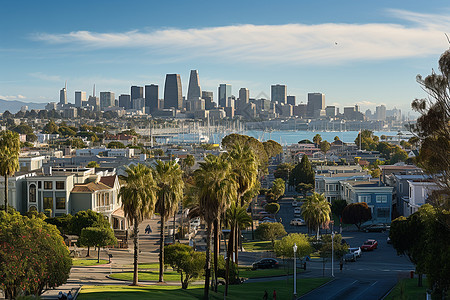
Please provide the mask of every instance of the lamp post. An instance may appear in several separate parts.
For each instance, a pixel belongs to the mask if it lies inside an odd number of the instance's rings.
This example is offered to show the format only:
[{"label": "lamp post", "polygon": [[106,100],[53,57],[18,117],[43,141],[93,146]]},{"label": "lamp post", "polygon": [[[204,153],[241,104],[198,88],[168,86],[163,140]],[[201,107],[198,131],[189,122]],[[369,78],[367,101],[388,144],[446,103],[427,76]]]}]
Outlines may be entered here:
[{"label": "lamp post", "polygon": [[296,299],[297,299],[297,295],[296,278],[296,257],[297,247],[296,242],[293,247],[294,259],[294,289],[293,298]]}]

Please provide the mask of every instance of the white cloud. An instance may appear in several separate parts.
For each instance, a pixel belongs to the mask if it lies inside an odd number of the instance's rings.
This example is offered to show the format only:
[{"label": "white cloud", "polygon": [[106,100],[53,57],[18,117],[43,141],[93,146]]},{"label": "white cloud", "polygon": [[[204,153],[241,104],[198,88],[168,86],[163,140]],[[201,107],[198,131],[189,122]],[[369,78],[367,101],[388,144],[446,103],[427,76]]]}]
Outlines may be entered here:
[{"label": "white cloud", "polygon": [[320,64],[336,64],[361,60],[379,60],[414,57],[440,53],[448,46],[443,32],[450,27],[450,15],[441,15],[422,14],[400,10],[389,10],[390,13],[403,20],[410,21],[410,25],[376,23],[360,24],[327,23],[314,25],[297,24],[275,25],[256,25],[246,24],[229,26],[186,29],[163,29],[147,32],[137,30],[117,33],[104,33],[85,31],[76,31],[64,34],[41,33],[34,35],[33,39],[53,44],[77,44],[80,51],[117,48],[140,48],[165,57],[170,56],[177,59],[184,59],[193,57],[261,63]]},{"label": "white cloud", "polygon": [[20,95],[0,95],[0,99],[7,100],[21,100],[26,99],[26,97],[22,95],[18,94]]}]

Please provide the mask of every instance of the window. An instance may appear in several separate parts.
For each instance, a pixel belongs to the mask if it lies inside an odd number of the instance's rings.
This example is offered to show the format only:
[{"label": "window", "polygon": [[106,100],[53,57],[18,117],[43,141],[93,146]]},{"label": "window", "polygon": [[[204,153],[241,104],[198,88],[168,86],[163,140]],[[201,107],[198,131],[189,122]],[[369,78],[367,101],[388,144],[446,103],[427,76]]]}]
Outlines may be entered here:
[{"label": "window", "polygon": [[52,185],[53,182],[51,181],[44,181],[44,189],[49,190],[51,190],[53,188]]},{"label": "window", "polygon": [[29,202],[36,202],[36,186],[35,184],[31,184],[29,187]]},{"label": "window", "polygon": [[63,190],[65,187],[65,182],[63,181],[56,181],[56,189],[61,190]]},{"label": "window", "polygon": [[42,182],[40,181],[38,181],[38,188],[41,189],[42,187]]},{"label": "window", "polygon": [[44,197],[43,200],[43,206],[44,210],[47,209],[53,209],[53,198],[51,197]]},{"label": "window", "polygon": [[377,195],[376,198],[376,202],[379,203],[387,203],[387,196],[385,195]]},{"label": "window", "polygon": [[358,198],[358,202],[362,202],[369,203],[371,202],[371,196],[369,195],[362,195],[364,196],[359,196]]},{"label": "window", "polygon": [[66,207],[66,198],[64,197],[56,197],[56,209],[65,209]]}]

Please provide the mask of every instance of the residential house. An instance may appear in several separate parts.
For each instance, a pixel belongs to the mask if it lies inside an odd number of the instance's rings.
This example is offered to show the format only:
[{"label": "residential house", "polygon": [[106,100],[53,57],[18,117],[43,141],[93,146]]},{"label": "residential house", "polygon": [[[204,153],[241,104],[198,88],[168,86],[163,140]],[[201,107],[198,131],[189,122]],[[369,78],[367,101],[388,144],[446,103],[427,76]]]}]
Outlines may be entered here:
[{"label": "residential house", "polygon": [[403,197],[402,200],[404,216],[407,217],[412,214],[416,212],[421,206],[427,202],[428,198],[433,191],[439,189],[439,186],[434,182],[430,179],[426,180],[408,180],[408,197]]}]

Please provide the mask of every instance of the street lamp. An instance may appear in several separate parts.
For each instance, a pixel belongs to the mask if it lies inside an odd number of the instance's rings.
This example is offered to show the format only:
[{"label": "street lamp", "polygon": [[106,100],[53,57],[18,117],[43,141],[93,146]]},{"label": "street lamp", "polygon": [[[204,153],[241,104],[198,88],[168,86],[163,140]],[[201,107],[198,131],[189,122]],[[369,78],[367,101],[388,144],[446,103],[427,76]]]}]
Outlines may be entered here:
[{"label": "street lamp", "polygon": [[296,299],[297,299],[297,295],[296,280],[296,256],[297,248],[298,248],[296,244],[296,242],[293,247],[294,259],[294,291],[293,298]]}]

